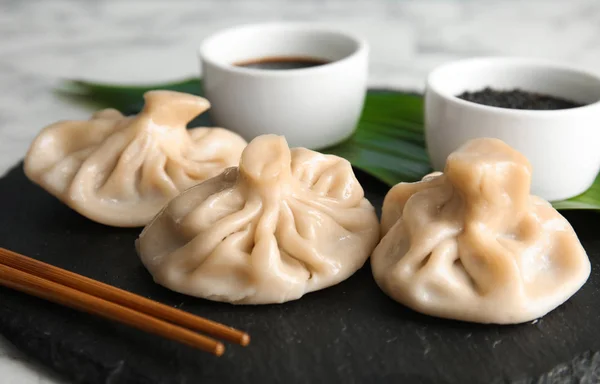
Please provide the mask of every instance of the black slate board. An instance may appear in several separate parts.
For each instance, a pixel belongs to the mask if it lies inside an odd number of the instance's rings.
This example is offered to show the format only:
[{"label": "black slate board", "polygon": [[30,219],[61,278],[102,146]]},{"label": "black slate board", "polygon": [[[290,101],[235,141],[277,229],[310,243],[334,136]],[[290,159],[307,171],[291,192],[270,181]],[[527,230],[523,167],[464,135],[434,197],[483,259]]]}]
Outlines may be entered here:
[{"label": "black slate board", "polygon": [[[348,280],[332,288],[309,294],[300,300],[280,305],[254,306],[235,306],[198,299],[171,292],[155,284],[136,256],[133,243],[139,231],[106,227],[85,219],[27,180],[20,164],[0,180],[0,245],[58,266],[183,309],[248,331],[252,337],[251,345],[245,348],[228,344],[226,354],[220,358],[110,322],[0,287],[0,332],[23,351],[77,383],[235,383],[254,382],[301,383],[366,382],[389,383],[490,383],[512,381],[523,383],[594,383],[600,381],[600,337],[600,238],[597,225],[600,215],[593,212],[570,212],[565,215],[574,226],[592,260],[593,271],[589,281],[572,299],[539,321],[515,326],[488,326],[437,319],[415,313],[386,297],[374,284],[368,264]],[[387,187],[366,175],[357,173],[375,207],[380,206]]]}]

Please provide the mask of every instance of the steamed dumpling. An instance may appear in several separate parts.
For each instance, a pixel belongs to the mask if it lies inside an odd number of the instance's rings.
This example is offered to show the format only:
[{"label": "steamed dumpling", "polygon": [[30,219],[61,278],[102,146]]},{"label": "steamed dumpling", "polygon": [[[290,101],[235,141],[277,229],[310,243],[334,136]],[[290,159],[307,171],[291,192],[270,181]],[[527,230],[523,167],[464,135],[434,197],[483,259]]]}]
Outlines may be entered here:
[{"label": "steamed dumpling", "polygon": [[530,194],[531,166],[523,155],[498,139],[477,139],[469,142],[448,157],[444,173],[435,173],[416,183],[401,183],[392,188],[385,198],[382,217],[382,240],[373,253],[371,262],[374,278],[383,291],[397,301],[419,312],[440,317],[484,323],[521,323],[541,317],[567,300],[584,284],[590,273],[590,262],[572,227],[548,202]]},{"label": "steamed dumpling", "polygon": [[25,159],[24,169],[26,176],[78,212],[96,222],[119,227],[133,227],[146,225],[169,200],[185,189],[219,174],[226,168],[238,164],[243,149],[247,143],[239,135],[221,128],[197,128],[186,130],[186,124],[211,106],[206,99],[193,95],[169,91],[151,91],[144,94],[145,108],[135,117],[125,117],[115,109],[105,109],[96,113],[87,121],[62,121],[51,125],[42,130],[31,146]]},{"label": "steamed dumpling", "polygon": [[239,166],[186,191],[171,201],[159,215],[144,229],[137,242],[138,253],[157,283],[178,292],[212,300],[243,304],[280,303],[300,298],[305,293],[325,288],[343,281],[364,265],[379,238],[378,220],[373,207],[366,199],[348,161],[332,155],[325,155],[302,148],[289,149],[284,137],[266,135],[255,138],[244,151]]}]

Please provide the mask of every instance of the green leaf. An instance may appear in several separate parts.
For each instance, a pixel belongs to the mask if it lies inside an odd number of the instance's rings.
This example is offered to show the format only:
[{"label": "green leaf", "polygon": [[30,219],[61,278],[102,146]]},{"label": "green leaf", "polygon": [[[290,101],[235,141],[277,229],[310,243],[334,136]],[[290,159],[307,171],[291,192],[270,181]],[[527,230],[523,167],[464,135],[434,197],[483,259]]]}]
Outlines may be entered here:
[{"label": "green leaf", "polygon": [[572,198],[566,200],[553,202],[553,206],[557,209],[562,210],[585,209],[586,210],[600,210],[600,175],[598,175],[591,187],[587,191],[582,194]]},{"label": "green leaf", "polygon": [[[375,177],[391,186],[401,182],[411,182],[419,180],[426,174],[432,171],[426,150],[423,129],[423,98],[419,95],[387,90],[370,90],[366,97],[363,111],[355,133],[346,141],[321,151],[346,158],[355,167]],[[82,101],[100,108],[115,108],[125,112],[135,112],[142,107],[144,92],[154,89],[162,89],[190,93],[198,95],[202,94],[200,78],[191,78],[179,82],[138,86],[115,85],[80,81],[69,81],[58,91],[61,95],[76,101]],[[600,210],[600,175],[589,190],[582,194],[568,200],[553,202],[554,207],[561,210],[583,209],[588,210]]]},{"label": "green leaf", "polygon": [[143,102],[143,94],[149,90],[160,89],[178,91],[192,94],[201,95],[201,81],[197,78],[191,78],[181,81],[157,85],[139,85],[131,86],[96,83],[77,80],[68,81],[60,88],[56,90],[59,95],[75,101],[82,102],[98,108],[114,108],[127,113],[131,108],[139,107]]}]

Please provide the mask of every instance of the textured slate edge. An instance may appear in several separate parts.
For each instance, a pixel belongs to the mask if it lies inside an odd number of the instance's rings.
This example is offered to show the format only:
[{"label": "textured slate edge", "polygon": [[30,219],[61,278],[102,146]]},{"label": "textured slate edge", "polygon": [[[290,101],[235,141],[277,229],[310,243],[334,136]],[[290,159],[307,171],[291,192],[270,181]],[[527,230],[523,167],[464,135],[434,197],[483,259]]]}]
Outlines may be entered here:
[{"label": "textured slate edge", "polygon": [[560,364],[556,366],[546,373],[536,378],[524,378],[511,381],[516,384],[590,384],[600,383],[600,352],[588,351],[574,357],[571,361]]}]

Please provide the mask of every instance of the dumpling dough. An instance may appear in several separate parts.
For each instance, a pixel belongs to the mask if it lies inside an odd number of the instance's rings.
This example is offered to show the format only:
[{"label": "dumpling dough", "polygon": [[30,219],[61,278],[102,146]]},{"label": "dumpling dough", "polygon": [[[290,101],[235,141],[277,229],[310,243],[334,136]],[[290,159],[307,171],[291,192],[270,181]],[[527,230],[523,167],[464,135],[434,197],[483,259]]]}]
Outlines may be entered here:
[{"label": "dumpling dough", "polygon": [[51,125],[42,130],[31,146],[25,159],[24,169],[26,176],[78,212],[96,222],[119,227],[134,227],[146,225],[170,199],[189,187],[219,174],[226,168],[238,164],[243,149],[247,143],[239,135],[221,128],[197,128],[186,131],[186,124],[211,106],[206,99],[193,95],[169,91],[149,91],[144,95],[145,103],[144,109],[135,117],[125,117],[115,109],[105,109],[96,113],[87,121],[62,121]]},{"label": "dumpling dough", "polygon": [[244,151],[239,167],[231,168],[219,176],[191,188],[172,200],[142,232],[137,242],[138,253],[157,283],[178,292],[211,300],[243,304],[281,303],[299,298],[306,293],[328,287],[346,279],[363,266],[379,239],[378,220],[373,207],[364,197],[364,193],[348,161],[337,156],[325,155],[303,148],[289,149],[284,137],[264,135],[253,140]]},{"label": "dumpling dough", "polygon": [[521,323],[541,317],[567,300],[584,284],[590,273],[590,264],[586,253],[569,223],[546,201],[530,194],[531,166],[523,155],[498,139],[477,139],[469,142],[448,157],[444,173],[435,173],[416,183],[400,183],[391,189],[384,200],[382,219],[382,240],[373,253],[371,262],[374,278],[382,290],[395,300],[419,312],[439,317],[485,323]]}]

